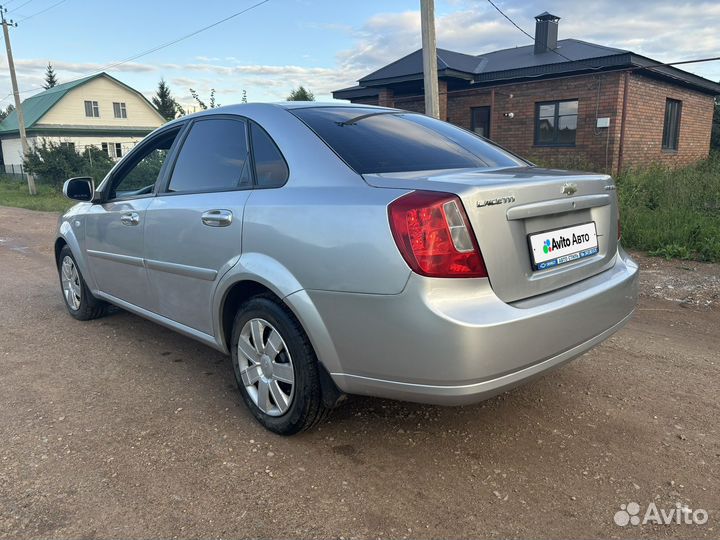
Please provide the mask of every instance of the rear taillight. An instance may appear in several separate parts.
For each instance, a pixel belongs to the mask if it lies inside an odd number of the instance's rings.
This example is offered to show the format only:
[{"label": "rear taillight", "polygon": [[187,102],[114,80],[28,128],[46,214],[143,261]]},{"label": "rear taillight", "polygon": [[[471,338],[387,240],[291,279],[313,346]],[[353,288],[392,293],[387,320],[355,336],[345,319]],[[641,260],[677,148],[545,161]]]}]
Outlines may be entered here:
[{"label": "rear taillight", "polygon": [[416,191],[401,197],[390,204],[388,210],[391,229],[400,252],[407,263],[413,271],[424,276],[453,278],[460,277],[487,277],[487,271],[474,235],[461,202],[456,195],[440,192]]}]

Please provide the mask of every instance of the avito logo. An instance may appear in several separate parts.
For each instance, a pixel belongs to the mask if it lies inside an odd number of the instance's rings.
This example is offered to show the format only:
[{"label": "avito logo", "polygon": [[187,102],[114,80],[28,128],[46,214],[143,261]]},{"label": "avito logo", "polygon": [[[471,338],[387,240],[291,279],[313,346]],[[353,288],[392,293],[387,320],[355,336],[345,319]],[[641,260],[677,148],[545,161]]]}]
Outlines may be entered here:
[{"label": "avito logo", "polygon": [[590,241],[590,236],[586,232],[581,234],[573,234],[571,239],[561,236],[557,240],[553,238],[552,240],[546,239],[543,244],[543,251],[546,255],[556,249],[560,249],[569,247],[573,245],[579,244]]}]

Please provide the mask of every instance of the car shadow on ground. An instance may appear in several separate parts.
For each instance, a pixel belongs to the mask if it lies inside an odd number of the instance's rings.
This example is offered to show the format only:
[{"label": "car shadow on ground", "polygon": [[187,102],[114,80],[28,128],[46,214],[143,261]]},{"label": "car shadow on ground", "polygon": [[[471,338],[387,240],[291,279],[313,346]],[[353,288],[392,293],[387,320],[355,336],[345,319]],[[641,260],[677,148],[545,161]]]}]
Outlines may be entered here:
[{"label": "car shadow on ground", "polygon": [[[568,375],[560,369],[530,383],[476,404],[459,407],[447,407],[389,400],[360,396],[350,396],[332,412],[328,420],[306,433],[298,436],[304,439],[332,437],[340,438],[349,433],[372,433],[373,437],[387,438],[402,435],[422,434],[423,438],[432,438],[446,434],[448,430],[498,432],[517,430],[525,431],[542,416],[545,402],[543,395],[554,390],[549,387],[569,386]],[[112,308],[108,316],[96,322],[113,328],[117,335],[117,340],[137,340],[150,362],[159,357],[160,362],[171,362],[166,368],[168,375],[174,371],[183,375],[176,380],[183,387],[197,381],[197,392],[209,392],[207,399],[217,399],[219,407],[227,407],[228,397],[239,410],[238,430],[246,429],[250,423],[257,428],[237,389],[230,357],[166,328],[117,308]],[[573,397],[564,392],[553,395],[553,408],[572,405]],[[574,384],[592,384],[582,374],[573,370]]]}]

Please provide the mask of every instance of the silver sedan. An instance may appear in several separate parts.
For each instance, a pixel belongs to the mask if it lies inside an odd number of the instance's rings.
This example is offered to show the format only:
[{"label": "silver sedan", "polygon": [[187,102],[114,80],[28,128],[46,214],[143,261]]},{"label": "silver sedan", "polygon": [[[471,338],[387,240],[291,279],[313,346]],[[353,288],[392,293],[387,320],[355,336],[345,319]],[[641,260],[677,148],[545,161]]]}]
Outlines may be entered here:
[{"label": "silver sedan", "polygon": [[627,322],[636,305],[638,268],[621,248],[616,189],[610,176],[540,169],[466,130],[422,115],[378,106],[294,103],[227,106],[172,121],[148,136],[113,168],[96,189],[89,177],[67,180],[64,194],[80,202],[60,218],[55,250],[66,310],[79,321],[100,317],[110,303],[163,325],[231,355],[240,392],[253,415],[270,430],[288,435],[311,427],[350,393],[449,405],[480,401],[557,367],[601,342]]}]

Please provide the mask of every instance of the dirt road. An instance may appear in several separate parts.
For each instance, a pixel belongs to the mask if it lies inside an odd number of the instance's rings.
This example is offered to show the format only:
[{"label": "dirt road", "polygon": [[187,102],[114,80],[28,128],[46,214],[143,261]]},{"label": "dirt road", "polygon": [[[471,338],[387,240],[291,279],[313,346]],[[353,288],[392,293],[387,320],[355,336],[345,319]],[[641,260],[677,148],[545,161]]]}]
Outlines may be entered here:
[{"label": "dirt road", "polygon": [[[199,344],[123,311],[88,324],[75,321],[64,312],[51,253],[56,215],[0,207],[0,536],[12,538],[284,537],[351,538],[509,537],[562,538],[601,537],[719,537],[720,533],[720,313],[716,303],[667,301],[654,287],[681,263],[644,262],[658,277],[642,282],[646,293],[631,324],[600,347],[541,380],[481,404],[462,408],[443,408],[355,398],[314,431],[288,439],[272,435],[257,425],[239,400],[228,359]],[[612,516],[629,502],[639,503],[643,515],[650,502],[667,511],[678,503],[710,513],[706,524],[616,526]],[[696,265],[693,278],[718,276],[719,266]]]}]

